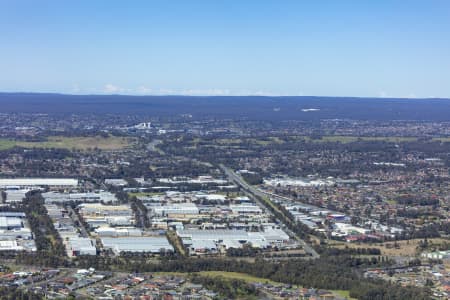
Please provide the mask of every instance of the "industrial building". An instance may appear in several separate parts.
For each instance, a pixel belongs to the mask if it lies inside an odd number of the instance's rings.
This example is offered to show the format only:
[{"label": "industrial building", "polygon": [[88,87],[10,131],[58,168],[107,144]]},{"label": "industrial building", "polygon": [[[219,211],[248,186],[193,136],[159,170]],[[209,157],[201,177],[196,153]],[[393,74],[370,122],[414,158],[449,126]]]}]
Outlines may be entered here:
[{"label": "industrial building", "polygon": [[25,199],[26,195],[29,191],[28,189],[21,189],[17,190],[6,190],[5,193],[5,199],[3,199],[4,202],[8,204],[11,203],[16,203],[21,202]]},{"label": "industrial building", "polygon": [[117,255],[123,252],[155,253],[156,254],[162,251],[173,252],[174,248],[170,244],[165,236],[157,237],[120,237],[116,238],[110,237],[104,237],[100,239],[105,249],[110,249]]},{"label": "industrial building", "polygon": [[99,203],[85,203],[78,206],[80,214],[87,216],[128,216],[132,215],[132,211],[129,205],[106,205]]},{"label": "industrial building", "polygon": [[0,179],[0,189],[15,189],[32,188],[45,187],[66,188],[74,188],[78,186],[78,179],[62,178],[10,178],[6,179]]},{"label": "industrial building", "polygon": [[0,216],[0,230],[15,230],[20,229],[24,226],[23,225],[21,218],[17,217]]},{"label": "industrial building", "polygon": [[0,251],[23,251],[24,249],[24,247],[23,246],[19,246],[16,240],[0,240]]},{"label": "industrial building", "polygon": [[434,259],[439,259],[444,260],[442,259],[449,260],[450,258],[450,250],[446,250],[448,251],[439,251],[426,253],[422,253],[421,255],[423,258]]},{"label": "industrial building", "polygon": [[230,205],[230,207],[231,211],[235,214],[258,214],[262,213],[262,209],[259,206],[251,204],[239,204],[235,205]]},{"label": "industrial building", "polygon": [[346,223],[340,223],[336,222],[333,226],[332,236],[335,237],[345,237],[350,235],[359,234],[366,234],[370,233],[371,230],[365,228],[354,226],[350,224]]},{"label": "industrial building", "polygon": [[66,248],[68,252],[71,256],[88,255],[95,255],[97,254],[97,250],[95,246],[95,241],[89,238],[77,237],[72,237],[67,240],[66,244]]},{"label": "industrial building", "polygon": [[104,191],[96,191],[98,192],[82,193],[67,193],[51,192],[43,193],[42,195],[46,203],[59,203],[72,202],[70,201],[77,202],[84,202],[82,203],[91,202],[96,202],[113,203],[117,201],[117,199],[114,194]]},{"label": "industrial building", "polygon": [[154,212],[155,216],[159,216],[180,215],[197,215],[199,214],[199,210],[196,204],[192,203],[178,203],[174,204],[153,206],[148,207]]},{"label": "industrial building", "polygon": [[105,179],[105,184],[114,186],[119,187],[124,187],[128,185],[128,182],[126,180],[122,179]]},{"label": "industrial building", "polygon": [[143,230],[135,227],[115,227],[103,226],[95,229],[94,232],[100,237],[117,237],[138,236],[142,236],[143,234]]}]

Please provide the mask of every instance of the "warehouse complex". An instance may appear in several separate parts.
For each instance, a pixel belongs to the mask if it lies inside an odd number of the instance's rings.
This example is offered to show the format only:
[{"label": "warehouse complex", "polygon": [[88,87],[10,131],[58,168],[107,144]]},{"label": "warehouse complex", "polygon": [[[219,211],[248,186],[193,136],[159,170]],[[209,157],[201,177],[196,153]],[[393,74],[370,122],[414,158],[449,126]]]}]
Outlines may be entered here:
[{"label": "warehouse complex", "polygon": [[36,251],[36,246],[33,237],[33,235],[27,222],[25,214],[21,212],[0,212],[0,251]]},{"label": "warehouse complex", "polygon": [[280,229],[269,229],[265,231],[253,232],[242,230],[221,229],[213,230],[189,229],[185,230],[178,230],[177,234],[180,238],[187,249],[189,249],[190,254],[209,253],[214,253],[222,249],[235,248],[242,248],[245,243],[255,248],[261,248],[280,247],[289,242],[289,236]]}]

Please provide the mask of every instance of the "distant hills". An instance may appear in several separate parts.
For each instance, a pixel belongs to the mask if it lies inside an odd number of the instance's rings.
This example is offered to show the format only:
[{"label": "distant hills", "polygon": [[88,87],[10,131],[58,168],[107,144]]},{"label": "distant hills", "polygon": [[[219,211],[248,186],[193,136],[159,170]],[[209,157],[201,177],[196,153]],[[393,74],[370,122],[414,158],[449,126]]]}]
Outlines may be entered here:
[{"label": "distant hills", "polygon": [[250,96],[130,96],[120,95],[75,95],[32,93],[0,93],[0,112],[7,113],[19,112],[26,113],[37,113],[60,114],[74,113],[141,114],[152,116],[174,116],[184,114],[191,114],[195,118],[214,117],[221,118],[240,117],[258,120],[307,120],[330,119],[384,120],[409,120],[450,121],[450,99],[404,99],[370,98],[294,96],[290,97]]}]

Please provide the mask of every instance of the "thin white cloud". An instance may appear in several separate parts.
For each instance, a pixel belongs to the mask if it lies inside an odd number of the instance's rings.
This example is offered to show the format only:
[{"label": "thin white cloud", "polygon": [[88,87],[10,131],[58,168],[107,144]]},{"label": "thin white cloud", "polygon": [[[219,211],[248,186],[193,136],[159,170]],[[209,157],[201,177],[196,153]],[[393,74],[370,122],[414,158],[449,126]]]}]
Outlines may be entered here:
[{"label": "thin white cloud", "polygon": [[125,89],[121,87],[114,85],[110,83],[109,83],[104,86],[103,91],[105,93],[113,94],[117,93],[121,93],[125,92]]},{"label": "thin white cloud", "polygon": [[75,94],[77,94],[81,92],[81,90],[78,84],[76,83],[75,82],[72,86],[72,88],[71,92]]},{"label": "thin white cloud", "polygon": [[224,89],[186,89],[188,90],[184,90],[180,91],[180,94],[184,95],[199,96],[227,96],[231,94],[230,90]]},{"label": "thin white cloud", "polygon": [[139,86],[136,91],[138,93],[136,94],[143,95],[151,95],[153,91],[152,89],[145,86]]},{"label": "thin white cloud", "polygon": [[380,91],[378,94],[379,97],[381,98],[385,98],[389,97],[387,93],[384,91]]}]

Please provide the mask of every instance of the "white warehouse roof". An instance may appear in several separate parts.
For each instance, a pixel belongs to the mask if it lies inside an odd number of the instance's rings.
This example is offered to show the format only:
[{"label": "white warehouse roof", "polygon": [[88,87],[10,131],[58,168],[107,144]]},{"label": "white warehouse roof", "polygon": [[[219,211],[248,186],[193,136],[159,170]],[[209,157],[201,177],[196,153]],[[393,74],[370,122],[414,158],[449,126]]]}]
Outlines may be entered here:
[{"label": "white warehouse roof", "polygon": [[26,186],[72,186],[74,187],[78,185],[78,179],[62,178],[6,178],[8,179],[2,178],[4,179],[0,179],[0,187],[19,186],[21,187]]},{"label": "white warehouse roof", "polygon": [[174,251],[173,247],[171,246],[166,237],[135,237],[115,238],[105,237],[101,239],[103,247],[111,249],[116,253],[125,252],[144,252],[159,253],[161,249],[165,249],[167,251]]}]

